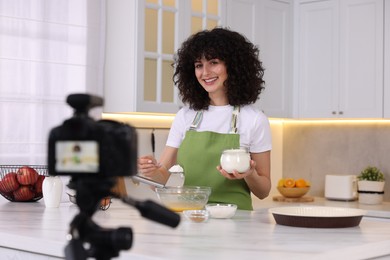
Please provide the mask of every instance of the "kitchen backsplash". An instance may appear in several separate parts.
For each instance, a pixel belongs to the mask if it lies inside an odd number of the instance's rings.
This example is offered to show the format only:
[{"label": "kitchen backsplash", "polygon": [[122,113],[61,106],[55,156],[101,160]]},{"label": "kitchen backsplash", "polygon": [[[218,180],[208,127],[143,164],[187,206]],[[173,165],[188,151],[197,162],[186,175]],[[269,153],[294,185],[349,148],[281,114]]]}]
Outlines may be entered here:
[{"label": "kitchen backsplash", "polygon": [[154,133],[155,139],[155,156],[157,159],[160,158],[161,152],[163,151],[169,133],[169,129],[137,129],[138,139],[138,155],[151,155],[153,154],[152,143],[152,133]]},{"label": "kitchen backsplash", "polygon": [[309,194],[316,196],[324,196],[325,175],[357,175],[368,165],[378,167],[385,175],[386,179],[384,201],[390,201],[390,123],[385,121],[363,122],[356,121],[348,122],[349,121],[340,122],[335,121],[323,122],[325,121],[302,123],[298,121],[292,122],[285,121],[283,125],[283,176],[296,178],[301,177],[308,179],[312,182],[312,187]]}]

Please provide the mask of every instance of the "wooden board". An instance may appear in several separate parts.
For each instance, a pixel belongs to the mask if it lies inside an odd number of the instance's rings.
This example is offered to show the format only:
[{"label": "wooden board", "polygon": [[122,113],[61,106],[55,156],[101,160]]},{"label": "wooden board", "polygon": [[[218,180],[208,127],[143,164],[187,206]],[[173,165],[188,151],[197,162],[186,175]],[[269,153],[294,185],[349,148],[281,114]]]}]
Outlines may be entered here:
[{"label": "wooden board", "polygon": [[273,201],[286,202],[312,202],[314,201],[314,197],[309,196],[305,196],[298,198],[289,198],[279,195],[280,196],[275,196],[273,197]]}]

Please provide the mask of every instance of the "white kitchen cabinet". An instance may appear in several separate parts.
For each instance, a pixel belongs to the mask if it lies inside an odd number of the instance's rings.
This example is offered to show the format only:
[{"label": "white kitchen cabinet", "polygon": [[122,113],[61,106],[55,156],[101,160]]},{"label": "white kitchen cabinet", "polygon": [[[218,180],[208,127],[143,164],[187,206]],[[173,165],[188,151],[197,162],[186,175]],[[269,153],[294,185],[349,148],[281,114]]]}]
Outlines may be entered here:
[{"label": "white kitchen cabinet", "polygon": [[384,15],[385,21],[384,25],[385,33],[384,46],[385,50],[384,73],[384,117],[386,118],[390,118],[390,4],[388,3],[386,4],[385,5],[385,10]]},{"label": "white kitchen cabinet", "polygon": [[379,118],[383,117],[383,36],[384,21],[383,12],[384,5],[383,0],[327,0],[325,1],[301,1],[298,8],[298,19],[297,30],[298,42],[296,47],[298,63],[297,74],[298,80],[296,81],[298,93],[298,117],[303,118]]},{"label": "white kitchen cabinet", "polygon": [[201,1],[187,0],[139,0],[135,1],[121,0],[107,0],[106,37],[106,56],[104,82],[104,93],[105,99],[104,112],[143,112],[166,113],[176,113],[182,105],[172,79],[173,73],[172,65],[174,52],[179,48],[182,42],[191,34],[203,29],[210,29],[224,24],[225,11],[224,7],[225,3],[221,0],[205,0]]},{"label": "white kitchen cabinet", "polygon": [[[152,0],[129,1],[125,0],[107,0],[107,33],[104,95],[106,100],[104,112],[148,112],[175,113],[181,104],[175,87],[164,82],[170,82],[172,71],[165,73],[173,59],[171,53],[167,54],[158,50],[165,47],[156,47],[158,51],[145,51],[145,7],[156,8],[156,13],[170,11],[175,28],[173,44],[175,51],[184,39],[199,29],[211,28],[216,25],[227,26],[246,35],[250,40],[259,46],[261,60],[265,68],[265,89],[257,103],[258,107],[271,117],[314,118],[373,118],[390,117],[389,71],[389,51],[385,52],[384,29],[389,31],[390,25],[384,26],[385,19],[389,20],[389,5],[384,9],[387,14],[383,14],[384,0],[257,0],[211,0],[203,1],[185,0],[177,1],[177,5],[158,9],[157,6],[172,1]],[[218,5],[218,14],[208,12],[212,5]],[[164,32],[158,32],[156,37],[164,37]],[[156,17],[156,22],[161,24],[161,18]],[[152,27],[146,27],[149,34]],[[155,89],[152,93],[145,89]],[[153,73],[149,68],[156,68]]]},{"label": "white kitchen cabinet", "polygon": [[104,93],[105,99],[104,112],[150,112],[173,113],[179,109],[179,103],[172,79],[173,70],[171,66],[173,58],[173,52],[177,47],[181,36],[182,24],[179,20],[183,18],[180,15],[184,6],[181,1],[160,1],[140,0],[136,1],[118,0],[107,0],[106,39],[106,55],[104,85]]},{"label": "white kitchen cabinet", "polygon": [[227,13],[226,17],[228,26],[232,29],[244,34],[250,40],[259,47],[260,52],[259,57],[262,62],[265,69],[264,79],[265,81],[265,89],[262,93],[256,105],[270,117],[290,117],[292,113],[292,59],[291,55],[292,51],[292,2],[288,0],[281,1],[271,0],[264,0],[260,1],[254,0],[229,0],[226,7]]},{"label": "white kitchen cabinet", "polygon": [[[181,42],[191,34],[201,29],[210,29],[218,25],[227,26],[244,34],[253,42],[259,46],[261,59],[266,70],[265,76],[266,88],[258,102],[258,106],[268,115],[274,117],[285,117],[290,115],[291,95],[291,47],[291,0],[278,1],[274,0],[234,0],[224,1],[218,0],[196,1],[185,0],[177,1],[177,6],[165,6],[159,8],[164,1],[143,1],[107,0],[107,33],[104,95],[106,102],[104,108],[104,112],[146,112],[175,113],[181,104],[178,98],[176,88],[163,82],[169,82],[171,75],[163,72],[162,68],[168,68],[172,60],[172,54],[162,52],[163,46],[151,46],[145,40],[151,32],[157,31],[156,36],[160,42],[164,35],[159,27],[164,17],[159,15],[165,11],[174,14],[175,37],[174,50],[178,48]],[[154,11],[156,19],[154,25],[145,24],[145,17]],[[217,6],[218,12],[212,11]]]},{"label": "white kitchen cabinet", "polygon": [[105,51],[104,78],[104,103],[103,112],[131,112],[136,111],[136,95],[137,91],[136,78],[136,55],[137,57],[136,47],[137,23],[135,22],[137,18],[137,1],[119,0],[106,0],[106,23]]}]

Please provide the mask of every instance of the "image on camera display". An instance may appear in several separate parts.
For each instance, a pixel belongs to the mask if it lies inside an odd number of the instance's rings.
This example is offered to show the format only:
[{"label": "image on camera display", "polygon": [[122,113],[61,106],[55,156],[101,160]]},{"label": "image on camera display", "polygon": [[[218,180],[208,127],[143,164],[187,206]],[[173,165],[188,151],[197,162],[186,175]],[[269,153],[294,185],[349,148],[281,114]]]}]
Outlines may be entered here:
[{"label": "image on camera display", "polygon": [[91,173],[97,173],[99,170],[99,147],[97,142],[93,141],[58,141],[55,146],[56,158],[56,164],[55,168],[57,172],[68,172]]}]

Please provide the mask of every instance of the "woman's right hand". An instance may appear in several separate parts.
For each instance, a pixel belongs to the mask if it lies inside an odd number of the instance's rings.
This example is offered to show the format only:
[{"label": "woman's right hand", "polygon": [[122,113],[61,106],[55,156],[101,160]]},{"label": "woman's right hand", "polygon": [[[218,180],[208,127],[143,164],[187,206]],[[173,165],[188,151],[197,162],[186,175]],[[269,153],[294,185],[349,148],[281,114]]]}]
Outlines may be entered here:
[{"label": "woman's right hand", "polygon": [[152,177],[154,172],[161,166],[157,161],[152,155],[148,155],[146,156],[142,156],[138,158],[137,163],[138,169],[144,176],[148,177]]}]

